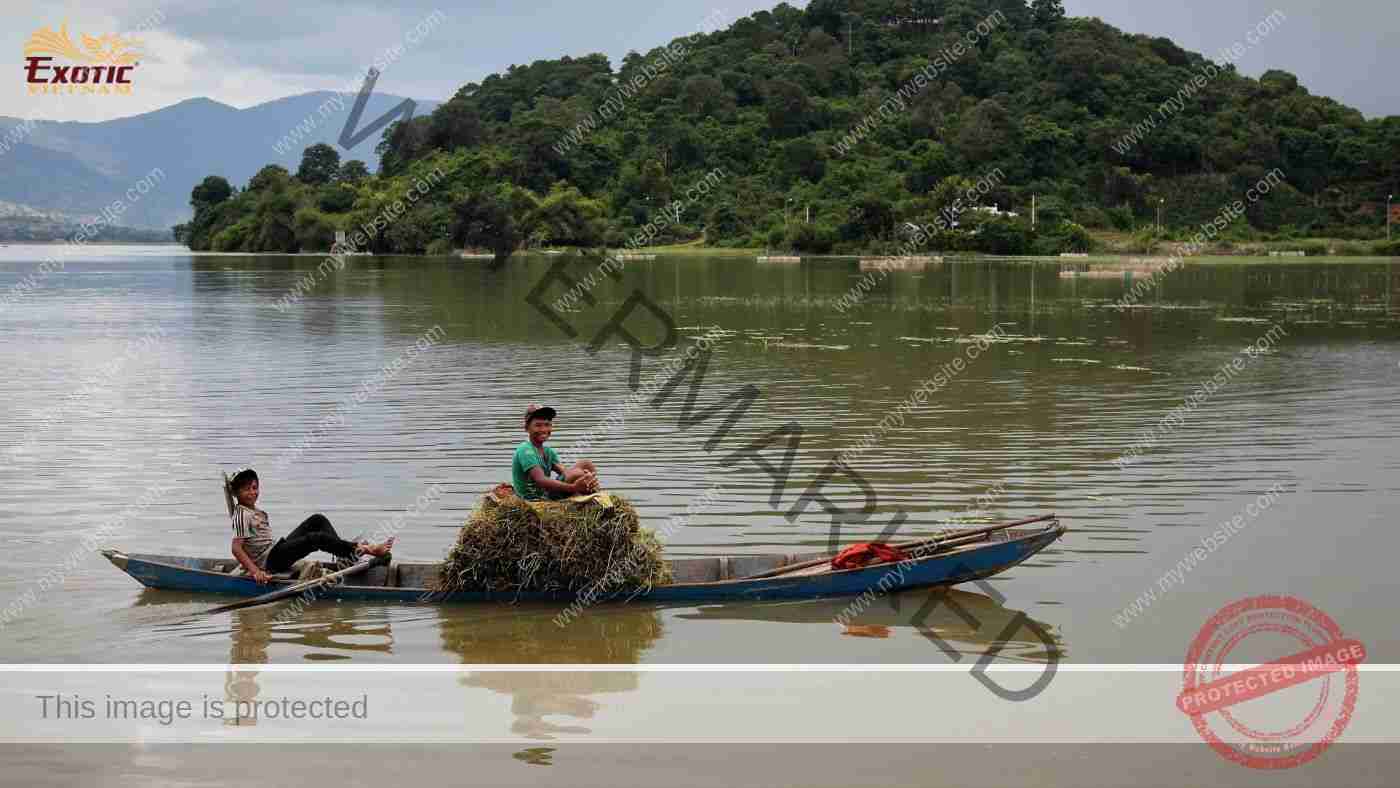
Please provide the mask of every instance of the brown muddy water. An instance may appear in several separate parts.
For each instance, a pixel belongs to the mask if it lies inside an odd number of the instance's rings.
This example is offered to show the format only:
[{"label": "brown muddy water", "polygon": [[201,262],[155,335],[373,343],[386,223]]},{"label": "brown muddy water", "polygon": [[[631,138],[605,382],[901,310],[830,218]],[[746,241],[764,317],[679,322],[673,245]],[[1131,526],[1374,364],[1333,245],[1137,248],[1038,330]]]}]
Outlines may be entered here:
[{"label": "brown muddy water", "polygon": [[[1395,616],[1400,404],[1400,264],[1386,260],[1344,262],[1208,261],[1162,275],[1129,309],[1114,304],[1146,275],[1062,277],[1060,261],[951,261],[878,276],[841,305],[866,274],[855,259],[760,265],[749,258],[678,257],[628,264],[619,281],[602,281],[556,323],[526,301],[557,259],[516,260],[499,272],[467,260],[355,257],[293,304],[280,300],[322,261],[314,257],[194,256],[171,247],[95,247],[67,259],[61,270],[35,276],[45,248],[0,249],[0,366],[0,612],[4,663],[238,664],[956,664],[995,648],[1001,662],[1180,664],[1189,642],[1216,609],[1251,594],[1290,593],[1329,613],[1381,663],[1400,662]],[[607,488],[631,497],[657,529],[708,493],[666,544],[674,557],[809,551],[826,547],[831,525],[819,506],[786,516],[820,471],[841,452],[875,493],[875,516],[841,528],[841,541],[877,538],[895,513],[909,514],[900,537],[1055,512],[1071,530],[1060,543],[1003,576],[932,605],[927,591],[880,600],[842,626],[843,601],[665,607],[600,605],[561,629],[553,606],[400,606],[318,603],[290,619],[272,608],[201,618],[208,599],[144,590],[83,545],[114,512],[128,516],[102,543],[136,552],[227,556],[230,537],[218,474],[251,465],[262,474],[262,502],[278,534],[323,511],[344,535],[369,534],[398,517],[400,559],[440,559],[480,494],[507,478],[526,402],[556,405],[555,448],[597,461]],[[597,709],[645,698],[649,674],[593,674],[569,687],[546,675],[442,674],[443,692],[485,702],[482,737],[586,736]],[[677,346],[642,360],[639,381],[646,384],[701,336],[714,348],[696,402],[703,408],[753,385],[759,398],[724,434],[719,418],[684,427],[686,384],[658,404],[628,405],[633,356],[618,336],[588,345],[637,291],[676,325]],[[793,422],[802,430],[785,484],[728,455]],[[180,690],[239,698],[239,673],[164,675]],[[666,333],[643,305],[623,325],[649,345]],[[842,507],[860,508],[862,487],[838,475],[824,491]],[[1025,616],[1052,635],[1049,647],[1014,624]],[[44,683],[19,679],[9,692],[29,695]],[[550,304],[569,288],[556,282],[541,295]],[[1202,541],[1233,519],[1228,539]],[[776,443],[764,456],[781,466],[784,451]]]}]

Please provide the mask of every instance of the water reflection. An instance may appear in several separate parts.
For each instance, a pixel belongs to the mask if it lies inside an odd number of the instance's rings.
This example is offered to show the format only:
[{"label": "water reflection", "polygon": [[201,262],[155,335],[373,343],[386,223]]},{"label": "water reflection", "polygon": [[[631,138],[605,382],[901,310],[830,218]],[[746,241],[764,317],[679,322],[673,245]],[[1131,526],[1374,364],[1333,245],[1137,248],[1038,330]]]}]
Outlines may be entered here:
[{"label": "water reflection", "polygon": [[286,602],[232,611],[226,621],[230,628],[224,629],[225,618],[204,616],[201,612],[228,599],[223,597],[148,589],[142,589],[132,607],[163,605],[184,607],[191,617],[163,625],[164,631],[195,637],[227,634],[230,639],[229,662],[237,664],[260,664],[268,662],[271,651],[289,651],[302,659],[314,661],[350,659],[357,654],[393,654],[394,638],[390,613],[381,605],[343,601],[338,602],[318,601],[302,607]]},{"label": "water reflection", "polygon": [[597,605],[562,627],[554,622],[561,609],[557,606],[520,604],[515,606],[497,605],[436,605],[443,647],[449,652],[458,656],[464,664],[514,664],[537,663],[575,664],[630,664],[639,662],[665,630],[656,607],[641,605]]},{"label": "water reflection", "polygon": [[310,606],[293,614],[294,608],[288,605],[277,605],[233,611],[230,635],[229,669],[225,678],[225,709],[252,710],[251,714],[239,713],[223,721],[227,726],[253,726],[258,724],[255,701],[259,697],[258,671],[234,670],[233,665],[253,665],[269,663],[269,648],[274,645],[295,647],[295,653],[305,660],[349,660],[354,653],[366,652],[391,653],[393,640],[388,618],[366,624],[354,605],[321,604]]},{"label": "water reflection", "polygon": [[260,610],[239,610],[232,614],[233,629],[230,634],[229,668],[225,677],[225,709],[235,711],[232,718],[225,716],[224,725],[234,727],[256,726],[258,721],[256,714],[242,714],[241,709],[255,709],[260,690],[258,682],[259,671],[233,669],[233,665],[247,665],[264,664],[268,662],[267,648],[272,641],[272,631]]},{"label": "water reflection", "polygon": [[[665,631],[656,609],[639,606],[607,605],[594,608],[562,628],[553,621],[559,607],[468,608],[440,606],[440,631],[444,647],[467,664],[498,664],[548,662],[567,664],[638,662]],[[476,672],[459,679],[461,685],[510,696],[513,717],[510,732],[525,737],[546,740],[565,734],[588,734],[592,729],[577,722],[592,719],[603,706],[598,696],[631,692],[639,688],[640,674],[629,672],[554,672]],[[549,717],[563,717],[575,722],[553,722]]]},{"label": "water reflection", "polygon": [[[740,329],[800,318],[810,331],[841,317],[831,310],[862,275],[859,260],[825,260],[773,267],[742,260],[673,259],[626,267],[619,282],[603,281],[592,292],[599,304],[565,315],[581,339],[573,339],[527,304],[526,297],[556,261],[522,258],[500,272],[458,261],[381,259],[352,262],[341,277],[310,295],[285,315],[244,314],[247,319],[289,321],[323,336],[360,327],[344,320],[344,299],[367,299],[387,325],[408,336],[438,322],[460,339],[564,345],[591,338],[633,290],[640,288],[656,303],[665,304],[683,324],[699,323]],[[1059,262],[959,260],[894,271],[878,282],[848,319],[890,321],[889,312],[965,310],[967,319],[1076,312],[1087,306],[1110,305],[1138,281],[1124,272],[1157,267],[1129,259],[1072,265],[1088,274],[1063,274]],[[1361,309],[1389,313],[1400,289],[1400,272],[1392,261],[1278,264],[1257,261],[1190,263],[1162,274],[1129,314],[1182,305],[1209,309],[1236,308],[1280,312],[1301,307],[1337,310],[1339,321]],[[248,299],[267,305],[281,297],[295,278],[315,269],[315,258],[194,258],[189,265],[197,275],[194,296],[204,304],[194,315],[238,320],[238,313],[220,314],[220,303],[245,310]],[[645,331],[645,320],[630,327]]]},{"label": "water reflection", "polygon": [[853,615],[852,600],[843,599],[774,603],[738,603],[709,606],[676,616],[681,619],[700,621],[760,621],[783,623],[831,625],[832,637],[888,638],[899,635],[922,636],[930,641],[929,662],[963,661],[964,656],[978,657],[989,652],[1000,660],[1057,661],[1067,658],[1068,650],[1059,628],[1007,606],[985,594],[957,589],[924,589],[899,592],[879,599]]},{"label": "water reflection", "polygon": [[351,603],[314,603],[303,608],[285,602],[278,604],[232,611],[227,618],[205,616],[202,612],[222,599],[210,595],[142,589],[132,607],[166,606],[185,609],[189,617],[155,627],[157,632],[198,639],[228,637],[227,659],[229,667],[224,677],[225,726],[257,726],[256,701],[260,696],[259,670],[234,670],[234,666],[266,665],[275,658],[314,661],[349,660],[360,654],[393,654],[394,639],[390,617],[382,607]]}]

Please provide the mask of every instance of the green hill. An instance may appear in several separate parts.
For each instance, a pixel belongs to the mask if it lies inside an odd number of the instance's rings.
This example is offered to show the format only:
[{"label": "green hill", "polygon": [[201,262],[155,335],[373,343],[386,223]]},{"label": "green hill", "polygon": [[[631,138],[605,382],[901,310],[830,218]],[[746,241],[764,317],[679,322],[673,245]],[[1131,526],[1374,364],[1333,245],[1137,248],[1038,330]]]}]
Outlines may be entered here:
[{"label": "green hill", "polygon": [[[622,245],[704,240],[711,245],[788,245],[808,251],[896,248],[912,225],[938,227],[928,247],[1052,253],[1089,244],[1084,227],[1131,230],[1151,225],[1160,211],[1177,234],[1211,221],[1263,179],[1273,187],[1222,234],[1245,239],[1262,232],[1374,237],[1383,233],[1383,204],[1400,180],[1400,116],[1372,120],[1330,99],[1310,95],[1291,74],[1272,70],[1256,80],[1161,38],[1126,34],[1096,19],[1066,18],[1058,0],[813,0],[805,10],[783,4],[715,32],[686,37],[645,54],[631,53],[616,70],[602,54],[535,62],[466,86],[430,115],[388,128],[380,144],[381,172],[328,199],[329,188],[271,174],[268,188],[238,194],[226,204],[205,206],[187,239],[198,248],[319,249],[332,229],[369,228],[363,249],[412,252],[454,243],[507,251],[527,242]],[[433,186],[401,212],[391,206],[427,178]],[[1015,219],[966,210],[976,203],[1016,211]],[[1031,196],[1037,197],[1039,224],[1033,232],[1029,222]],[[297,217],[271,233],[259,223]]]}]

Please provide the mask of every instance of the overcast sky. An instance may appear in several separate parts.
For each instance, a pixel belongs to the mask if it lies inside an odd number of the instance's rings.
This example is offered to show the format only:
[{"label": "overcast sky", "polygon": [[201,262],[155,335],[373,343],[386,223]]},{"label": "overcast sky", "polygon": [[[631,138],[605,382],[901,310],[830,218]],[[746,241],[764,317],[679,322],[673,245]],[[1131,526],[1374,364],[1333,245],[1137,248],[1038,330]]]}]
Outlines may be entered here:
[{"label": "overcast sky", "polygon": [[[132,0],[6,0],[6,26],[0,34],[0,51],[11,51],[16,66],[0,84],[0,115],[66,120],[99,120],[136,114],[200,95],[240,107],[310,90],[344,88],[377,59],[390,60],[377,89],[417,98],[446,99],[461,85],[520,62],[600,51],[617,60],[630,49],[643,50],[775,4],[759,0],[597,0],[593,2],[514,0],[505,4],[435,0],[241,0],[237,2]],[[1165,36],[1214,58],[1277,9],[1287,19],[1237,64],[1242,72],[1256,76],[1273,67],[1291,71],[1314,93],[1329,95],[1374,116],[1400,113],[1400,3],[1388,0],[1137,0],[1065,0],[1071,15],[1097,16],[1125,30]],[[20,69],[24,42],[38,27],[56,27],[67,21],[70,37],[81,46],[80,35],[139,30],[146,53],[135,75],[135,96],[29,96]]]}]

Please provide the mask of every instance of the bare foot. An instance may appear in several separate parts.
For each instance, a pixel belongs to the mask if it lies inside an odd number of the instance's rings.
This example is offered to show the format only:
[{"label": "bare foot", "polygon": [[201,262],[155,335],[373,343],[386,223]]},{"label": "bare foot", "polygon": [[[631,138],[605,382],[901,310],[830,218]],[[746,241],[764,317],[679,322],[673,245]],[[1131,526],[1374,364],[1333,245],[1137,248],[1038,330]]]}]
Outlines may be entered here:
[{"label": "bare foot", "polygon": [[364,555],[369,555],[377,557],[382,557],[390,552],[397,538],[392,537],[382,544],[375,545],[364,543],[359,544],[359,552]]}]

